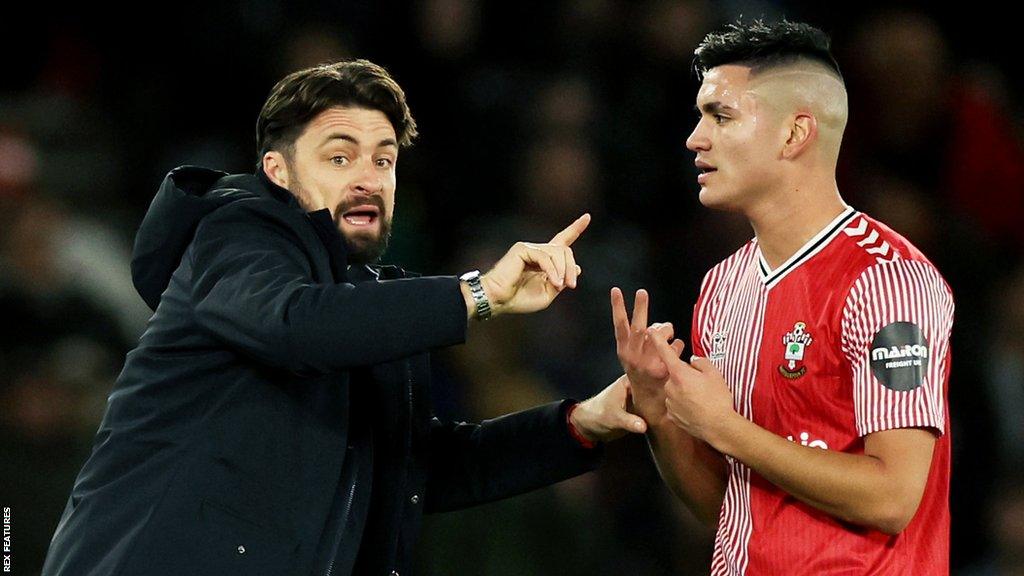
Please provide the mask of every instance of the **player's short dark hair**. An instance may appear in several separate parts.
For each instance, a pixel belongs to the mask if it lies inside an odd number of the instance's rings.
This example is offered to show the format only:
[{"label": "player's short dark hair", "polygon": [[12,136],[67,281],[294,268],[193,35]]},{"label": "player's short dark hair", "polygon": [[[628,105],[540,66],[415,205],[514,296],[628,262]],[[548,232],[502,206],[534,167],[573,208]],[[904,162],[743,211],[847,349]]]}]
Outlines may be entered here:
[{"label": "player's short dark hair", "polygon": [[748,23],[739,20],[726,26],[724,30],[707,34],[695,51],[694,70],[701,79],[709,69],[728,64],[748,65],[754,74],[778,66],[790,64],[805,58],[820,63],[834,71],[841,81],[842,75],[837,62],[831,53],[831,39],[821,30],[808,24],[783,20],[771,24],[759,19]]},{"label": "player's short dark hair", "polygon": [[335,106],[345,106],[378,110],[386,116],[395,130],[398,145],[409,146],[417,135],[416,123],[408,107],[404,91],[383,67],[363,59],[358,59],[316,66],[291,73],[274,86],[261,111],[257,123],[257,150],[261,156],[272,149],[290,154],[298,137],[312,119],[325,110]]}]

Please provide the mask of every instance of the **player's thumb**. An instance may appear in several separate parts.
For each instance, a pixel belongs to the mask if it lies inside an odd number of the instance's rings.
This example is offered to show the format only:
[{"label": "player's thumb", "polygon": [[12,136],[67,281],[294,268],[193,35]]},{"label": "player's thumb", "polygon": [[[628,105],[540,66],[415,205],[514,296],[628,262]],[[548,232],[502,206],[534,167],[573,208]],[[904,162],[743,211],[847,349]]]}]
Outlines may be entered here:
[{"label": "player's thumb", "polygon": [[715,371],[715,366],[711,361],[704,357],[692,356],[690,360],[690,365],[699,371],[703,373],[704,372]]}]

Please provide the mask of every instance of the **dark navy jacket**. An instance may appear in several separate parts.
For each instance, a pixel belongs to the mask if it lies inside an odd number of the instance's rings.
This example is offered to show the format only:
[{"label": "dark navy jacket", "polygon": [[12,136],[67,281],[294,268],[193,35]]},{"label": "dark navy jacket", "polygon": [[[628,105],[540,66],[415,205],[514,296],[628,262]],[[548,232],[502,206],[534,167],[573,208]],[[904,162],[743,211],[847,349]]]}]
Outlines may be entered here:
[{"label": "dark navy jacket", "polygon": [[262,175],[230,175],[193,166],[172,170],[155,197],[137,235],[132,267],[136,287],[155,313],[114,386],[90,456],[78,476],[50,546],[43,576],[246,575],[292,575],[408,572],[422,514],[461,508],[518,494],[580,474],[597,466],[600,450],[584,450],[565,430],[567,400],[476,424],[441,422],[431,414],[428,350],[464,342],[466,327],[465,303],[455,277],[411,277],[393,266],[347,270],[343,241],[326,210],[306,214],[289,192],[273,185]]}]

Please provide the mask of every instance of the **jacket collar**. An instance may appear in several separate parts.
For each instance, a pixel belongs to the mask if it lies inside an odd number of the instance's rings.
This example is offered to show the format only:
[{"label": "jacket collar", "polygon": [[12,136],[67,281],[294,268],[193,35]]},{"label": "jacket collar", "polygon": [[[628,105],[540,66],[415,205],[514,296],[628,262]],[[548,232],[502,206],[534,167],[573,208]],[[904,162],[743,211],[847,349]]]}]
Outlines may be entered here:
[{"label": "jacket collar", "polygon": [[321,241],[331,256],[331,267],[337,281],[346,281],[350,275],[354,281],[403,278],[413,275],[396,266],[388,265],[370,265],[348,266],[344,240],[337,228],[327,208],[306,213],[295,196],[288,190],[272,182],[263,170],[262,165],[258,164],[254,172],[260,182],[272,197],[291,207],[304,211]]},{"label": "jacket collar", "polygon": [[279,186],[269,179],[260,164],[256,166],[255,174],[265,188],[270,192],[271,196],[291,207],[302,208],[294,194],[284,188]]}]

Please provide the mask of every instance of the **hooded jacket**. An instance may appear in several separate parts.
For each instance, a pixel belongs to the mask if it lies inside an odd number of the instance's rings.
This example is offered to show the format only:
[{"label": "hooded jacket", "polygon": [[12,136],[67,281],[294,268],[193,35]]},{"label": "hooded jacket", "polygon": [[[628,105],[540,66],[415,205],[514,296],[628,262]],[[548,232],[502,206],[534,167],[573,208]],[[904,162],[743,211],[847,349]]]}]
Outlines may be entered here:
[{"label": "hooded jacket", "polygon": [[272,575],[407,574],[422,513],[453,510],[522,493],[594,469],[601,451],[583,449],[568,433],[565,422],[566,400],[476,424],[442,422],[431,415],[429,350],[464,342],[467,312],[456,277],[414,277],[395,267],[347,267],[343,240],[326,209],[307,214],[289,192],[270,183],[263,173],[236,175],[195,167],[181,167],[167,174],[137,233],[132,265],[135,288],[155,312],[113,387],[91,454],[78,475],[48,551],[43,576]]}]

